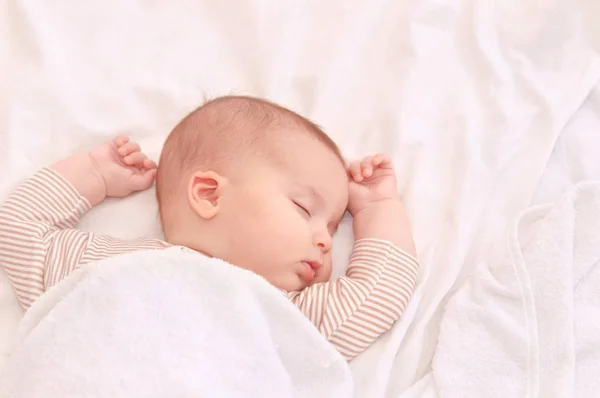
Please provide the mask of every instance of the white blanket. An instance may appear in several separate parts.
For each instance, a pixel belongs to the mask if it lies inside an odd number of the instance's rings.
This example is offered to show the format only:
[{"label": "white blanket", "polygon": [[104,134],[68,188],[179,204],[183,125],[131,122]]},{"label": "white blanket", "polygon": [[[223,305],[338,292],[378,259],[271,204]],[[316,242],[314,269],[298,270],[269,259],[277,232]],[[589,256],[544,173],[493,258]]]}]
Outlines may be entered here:
[{"label": "white blanket", "polygon": [[442,322],[433,364],[433,378],[437,392],[443,397],[600,397],[600,384],[598,380],[600,363],[600,183],[583,183],[555,203],[534,207],[523,214],[507,239],[503,256],[492,258],[470,278],[449,301]]},{"label": "white blanket", "polygon": [[[5,174],[0,182],[1,194],[41,166],[76,150],[93,147],[118,131],[132,133],[155,157],[168,130],[207,94],[248,93],[268,97],[306,115],[325,128],[349,157],[385,150],[394,159],[417,242],[421,268],[416,294],[402,320],[379,342],[351,363],[358,397],[395,397],[412,387],[425,386],[436,347],[445,304],[472,271],[499,255],[498,251],[517,215],[530,203],[558,136],[600,77],[599,61],[586,39],[597,30],[597,1],[529,0],[398,1],[376,0],[287,1],[250,0],[231,2],[179,0],[175,2],[32,0],[0,0],[0,132],[0,167]],[[161,236],[152,191],[120,202],[109,202],[85,218],[82,228],[121,237]],[[0,278],[2,352],[9,352],[20,312],[3,274]],[[342,273],[352,241],[350,223],[346,220],[334,242],[336,274]],[[576,146],[572,146],[568,159],[577,164]],[[600,162],[595,154],[590,161]]]},{"label": "white blanket", "polygon": [[21,324],[19,341],[0,379],[0,396],[4,398],[185,397],[308,397],[352,397],[352,381],[347,363],[285,295],[255,274],[180,247],[165,250],[132,253],[94,263],[76,272],[33,305]]}]

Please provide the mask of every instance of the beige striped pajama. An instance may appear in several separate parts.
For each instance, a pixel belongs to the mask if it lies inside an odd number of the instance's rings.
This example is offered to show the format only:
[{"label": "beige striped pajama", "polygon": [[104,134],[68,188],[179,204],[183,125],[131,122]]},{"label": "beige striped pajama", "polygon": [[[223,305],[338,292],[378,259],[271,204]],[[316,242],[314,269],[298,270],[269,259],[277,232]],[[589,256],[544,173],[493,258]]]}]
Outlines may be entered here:
[{"label": "beige striped pajama", "polygon": [[[21,305],[26,309],[45,291],[84,264],[119,254],[140,250],[164,249],[171,244],[157,239],[122,240],[80,231],[75,229],[79,220],[91,207],[88,201],[78,193],[72,185],[52,169],[44,168],[27,180],[12,193],[0,208],[0,262],[10,279]],[[388,242],[374,239],[361,239],[355,243],[350,262],[346,275],[334,281],[313,285],[299,292],[290,292],[286,294],[347,360],[351,359],[368,347],[378,336],[387,331],[400,316],[412,294],[416,282],[417,262],[412,256]]]}]

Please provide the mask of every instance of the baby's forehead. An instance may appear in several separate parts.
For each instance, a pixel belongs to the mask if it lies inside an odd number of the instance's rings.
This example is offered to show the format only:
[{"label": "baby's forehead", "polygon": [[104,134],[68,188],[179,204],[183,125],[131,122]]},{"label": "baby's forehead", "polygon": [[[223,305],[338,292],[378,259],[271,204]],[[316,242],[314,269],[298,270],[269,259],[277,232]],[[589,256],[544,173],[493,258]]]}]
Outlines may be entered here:
[{"label": "baby's forehead", "polygon": [[321,145],[320,149],[318,145],[313,147],[303,148],[297,147],[286,156],[281,157],[281,163],[277,166],[282,173],[282,177],[287,183],[286,185],[290,186],[295,189],[303,189],[305,193],[322,198],[327,201],[331,199],[343,198],[347,195],[348,177],[345,166],[335,153],[325,146]]}]

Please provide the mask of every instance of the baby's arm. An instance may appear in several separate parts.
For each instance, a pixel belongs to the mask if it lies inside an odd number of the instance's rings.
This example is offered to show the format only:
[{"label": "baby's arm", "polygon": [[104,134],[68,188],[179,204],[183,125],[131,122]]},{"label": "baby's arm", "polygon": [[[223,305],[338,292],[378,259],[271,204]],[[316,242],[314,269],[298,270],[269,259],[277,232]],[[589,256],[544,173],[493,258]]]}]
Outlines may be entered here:
[{"label": "baby's arm", "polygon": [[[139,160],[141,154],[136,144],[126,145],[128,140],[124,137],[87,153],[70,156],[51,167],[42,169],[17,188],[0,207],[0,262],[10,278],[22,306],[26,309],[48,288],[66,276],[81,263],[110,255],[109,247],[113,250],[123,249],[107,238],[75,230],[78,221],[92,206],[101,202],[107,195],[107,188],[111,188],[114,196],[124,196],[135,189],[142,189],[151,185],[155,167],[153,163],[145,162],[149,169],[136,172],[129,166],[117,162],[129,161],[126,156],[122,159],[116,155],[121,147]],[[132,175],[142,176],[133,180],[133,184],[125,182]],[[124,181],[119,184],[114,183],[120,176]]]},{"label": "baby's arm", "polygon": [[346,275],[336,281],[313,285],[301,292],[290,293],[290,297],[346,359],[350,360],[370,346],[380,335],[388,331],[399,318],[406,307],[415,287],[418,264],[415,258],[415,249],[408,221],[401,203],[396,197],[396,181],[391,162],[382,154],[351,165],[349,171],[351,175],[349,209],[354,218],[354,232],[356,240]]},{"label": "baby's arm", "polygon": [[367,157],[360,162],[353,162],[349,168],[351,179],[349,187],[349,202],[348,209],[353,216],[353,226],[355,241],[367,238],[384,240],[391,243],[414,257],[416,253],[415,245],[410,228],[410,224],[402,203],[397,197],[396,178],[391,160],[382,154]]},{"label": "baby's arm", "polygon": [[124,135],[99,147],[88,153],[75,154],[54,164],[52,168],[66,180],[77,192],[81,196],[87,200],[92,207],[97,205],[107,197],[125,197],[136,191],[145,190],[151,186],[156,173],[156,164],[141,152],[140,146]]}]

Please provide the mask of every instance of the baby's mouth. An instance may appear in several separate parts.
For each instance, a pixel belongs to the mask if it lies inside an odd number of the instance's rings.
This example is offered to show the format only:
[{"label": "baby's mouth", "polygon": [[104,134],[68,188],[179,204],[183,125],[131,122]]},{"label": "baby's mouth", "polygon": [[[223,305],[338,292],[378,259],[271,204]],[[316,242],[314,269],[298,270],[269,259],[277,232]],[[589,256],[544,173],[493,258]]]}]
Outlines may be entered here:
[{"label": "baby's mouth", "polygon": [[322,266],[321,262],[317,261],[305,261],[305,263],[311,267],[315,272]]},{"label": "baby's mouth", "polygon": [[306,260],[301,262],[303,266],[301,273],[301,277],[307,282],[311,282],[315,279],[317,271],[321,266],[320,262],[310,261]]}]

